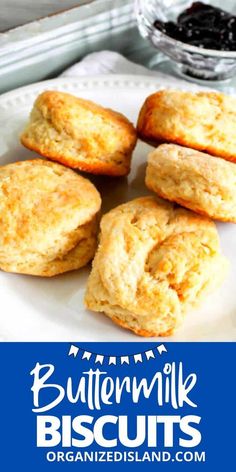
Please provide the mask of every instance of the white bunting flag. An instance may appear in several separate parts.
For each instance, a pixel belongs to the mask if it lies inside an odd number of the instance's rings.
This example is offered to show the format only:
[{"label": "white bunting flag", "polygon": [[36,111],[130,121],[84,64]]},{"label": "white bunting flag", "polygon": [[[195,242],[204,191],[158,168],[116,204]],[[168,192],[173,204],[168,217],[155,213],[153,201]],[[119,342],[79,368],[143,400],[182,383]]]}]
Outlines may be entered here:
[{"label": "white bunting flag", "polygon": [[147,360],[149,360],[151,358],[155,358],[155,355],[153,351],[151,350],[147,351],[145,353]]},{"label": "white bunting flag", "polygon": [[[130,359],[134,360],[135,364],[142,363],[146,356],[147,360],[155,358],[156,349],[160,355],[167,351],[165,344],[160,344],[153,349],[140,353],[135,354],[128,356],[109,356],[109,365],[116,365],[119,358],[122,365],[123,364],[130,364]],[[102,365],[104,361],[104,355],[93,353],[82,349],[74,345],[71,345],[68,354],[70,356],[76,357],[80,349],[83,353],[82,360],[88,360],[94,355],[95,359],[95,363],[99,363]]]},{"label": "white bunting flag", "polygon": [[109,359],[109,365],[113,364],[116,365],[116,357],[112,356],[110,356]]},{"label": "white bunting flag", "polygon": [[86,351],[85,351],[82,357],[82,360],[87,359],[85,360],[89,360],[92,354],[90,352]]},{"label": "white bunting flag", "polygon": [[135,353],[134,358],[135,363],[142,362],[142,354],[136,354]]},{"label": "white bunting flag", "polygon": [[71,345],[70,348],[68,355],[68,356],[72,356],[76,357],[79,351],[79,348],[77,346],[73,345]]},{"label": "white bunting flag", "polygon": [[104,356],[102,355],[97,355],[95,361],[95,363],[98,363],[103,364]]},{"label": "white bunting flag", "polygon": [[167,352],[167,350],[164,344],[162,344],[158,346],[157,349],[160,355],[164,352]]},{"label": "white bunting flag", "polygon": [[129,357],[127,356],[122,356],[121,359],[121,364],[127,363],[128,365],[129,363]]}]

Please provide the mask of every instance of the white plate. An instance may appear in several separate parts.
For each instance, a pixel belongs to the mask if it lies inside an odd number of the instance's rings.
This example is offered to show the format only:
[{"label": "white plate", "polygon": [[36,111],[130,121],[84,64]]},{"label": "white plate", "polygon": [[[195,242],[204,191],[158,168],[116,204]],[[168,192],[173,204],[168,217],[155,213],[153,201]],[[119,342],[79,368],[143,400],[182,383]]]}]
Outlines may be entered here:
[{"label": "white plate", "polygon": [[[130,332],[123,330],[115,325],[105,316],[87,311],[83,308],[83,295],[89,268],[49,279],[10,274],[0,272],[0,339],[4,341],[134,341],[143,340]],[[118,76],[114,75],[93,78],[57,79],[28,86],[0,96],[0,163],[4,164],[37,156],[21,146],[18,138],[37,94],[46,89],[64,90],[115,109],[123,113],[135,123],[141,105],[147,95],[162,87],[177,87],[174,79],[165,80],[142,76]],[[236,339],[236,300],[235,291],[236,269],[236,255],[235,248],[236,226],[228,224],[218,224],[224,254],[231,260],[231,271],[223,286],[206,300],[200,310],[188,314],[184,326],[179,329],[174,337],[165,339],[171,341],[231,341]],[[96,177],[92,179],[101,191],[103,199],[103,210],[107,210],[123,202],[148,193],[144,183],[146,156],[151,147],[139,142],[133,157],[132,171],[128,179],[110,179],[106,177]],[[195,85],[184,83],[184,88],[197,89]]]}]

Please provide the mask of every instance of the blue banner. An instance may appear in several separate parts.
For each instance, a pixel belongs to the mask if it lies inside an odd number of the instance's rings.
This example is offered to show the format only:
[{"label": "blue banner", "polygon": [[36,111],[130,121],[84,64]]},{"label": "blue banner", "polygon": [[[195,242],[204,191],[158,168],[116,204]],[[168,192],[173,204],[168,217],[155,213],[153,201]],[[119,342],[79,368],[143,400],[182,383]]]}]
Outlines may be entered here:
[{"label": "blue banner", "polygon": [[122,467],[135,467],[139,470],[174,470],[184,467],[210,471],[231,468],[235,462],[235,343],[102,343],[71,344],[65,343],[0,343],[1,367],[1,429],[0,433],[1,455],[1,471],[30,470],[69,470],[106,470],[110,468],[118,470]]}]

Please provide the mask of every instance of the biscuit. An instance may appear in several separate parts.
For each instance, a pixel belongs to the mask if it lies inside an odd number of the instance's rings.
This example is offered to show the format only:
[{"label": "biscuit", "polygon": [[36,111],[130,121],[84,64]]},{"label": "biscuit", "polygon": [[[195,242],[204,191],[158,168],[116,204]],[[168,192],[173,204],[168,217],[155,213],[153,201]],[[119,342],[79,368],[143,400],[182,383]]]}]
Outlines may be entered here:
[{"label": "biscuit", "polygon": [[76,168],[86,172],[116,176],[121,176],[129,174],[132,152],[137,142],[136,130],[126,117],[119,113],[102,107],[90,101],[75,97],[69,94],[55,91],[46,91],[37,98],[30,116],[30,120],[21,136],[21,143],[26,147],[37,152],[43,156],[72,168]]},{"label": "biscuit", "polygon": [[148,164],[146,172],[146,186],[161,197],[177,203],[196,212],[218,220],[236,223],[236,165],[233,163],[187,148],[176,145],[164,144],[159,146],[156,150],[150,153],[148,157]]},{"label": "biscuit", "polygon": [[143,105],[139,115],[137,127],[139,136],[146,141],[157,143],[165,142],[174,143],[200,150],[216,156],[220,156],[225,159],[236,162],[236,98],[216,92],[202,92],[194,93],[182,91],[168,90],[161,90],[148,97]]},{"label": "biscuit", "polygon": [[91,182],[78,175],[73,171],[58,164],[36,159],[37,160],[17,162],[0,168],[0,269],[7,271],[42,276],[50,276],[80,268],[93,258],[96,248],[97,219],[101,204],[100,196],[96,189]]},{"label": "biscuit", "polygon": [[210,291],[218,285],[224,276],[227,263],[224,257],[220,254],[218,234],[214,223],[208,219],[164,201],[150,197],[142,197],[119,206],[108,213],[102,218],[101,225],[100,243],[94,259],[91,273],[89,277],[85,298],[85,306],[94,311],[103,312],[115,322],[141,336],[164,336],[169,335],[182,323],[185,313],[194,306]]}]

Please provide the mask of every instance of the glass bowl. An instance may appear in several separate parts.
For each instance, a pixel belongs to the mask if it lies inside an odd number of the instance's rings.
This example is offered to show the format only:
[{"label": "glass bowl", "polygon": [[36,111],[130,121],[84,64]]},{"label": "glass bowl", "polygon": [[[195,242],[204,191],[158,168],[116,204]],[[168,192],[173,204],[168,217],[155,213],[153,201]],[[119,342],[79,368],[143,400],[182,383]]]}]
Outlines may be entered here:
[{"label": "glass bowl", "polygon": [[[135,0],[135,11],[139,29],[142,36],[149,39],[153,46],[171,58],[180,73],[190,78],[202,79],[212,81],[226,80],[232,77],[236,74],[236,51],[222,51],[204,48],[192,45],[176,40],[154,27],[155,20],[166,21],[175,21],[180,13],[192,4],[196,0]],[[213,1],[206,0],[204,3],[212,5],[221,8],[230,13],[236,15],[236,0],[211,0]]]}]

